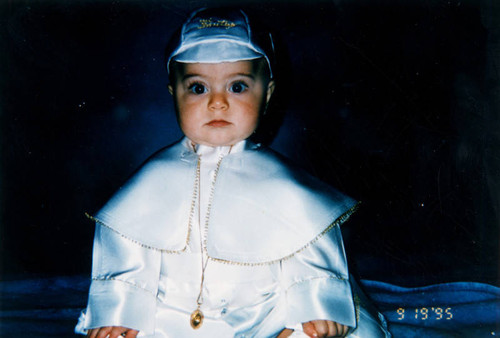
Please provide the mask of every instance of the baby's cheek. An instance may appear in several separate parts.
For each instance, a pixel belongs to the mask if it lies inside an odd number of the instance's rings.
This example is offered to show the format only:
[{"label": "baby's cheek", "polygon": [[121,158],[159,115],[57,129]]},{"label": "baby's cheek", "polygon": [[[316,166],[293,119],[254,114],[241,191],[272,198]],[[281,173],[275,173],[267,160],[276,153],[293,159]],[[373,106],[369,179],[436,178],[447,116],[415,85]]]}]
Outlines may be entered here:
[{"label": "baby's cheek", "polygon": [[182,116],[179,121],[179,126],[185,136],[192,140],[196,140],[198,134],[199,134],[193,120],[187,117],[182,118]]}]

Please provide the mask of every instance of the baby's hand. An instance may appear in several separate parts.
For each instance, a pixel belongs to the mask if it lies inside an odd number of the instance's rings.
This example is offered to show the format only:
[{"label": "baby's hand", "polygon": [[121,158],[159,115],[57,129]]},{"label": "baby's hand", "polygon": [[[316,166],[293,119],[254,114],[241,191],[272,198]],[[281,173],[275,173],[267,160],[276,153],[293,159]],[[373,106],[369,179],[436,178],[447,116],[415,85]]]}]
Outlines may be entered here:
[{"label": "baby's hand", "polygon": [[135,338],[139,332],[137,330],[133,330],[125,327],[116,327],[104,327],[92,329],[87,332],[87,337],[94,338],[108,338],[106,337],[113,338],[123,337],[130,338]]},{"label": "baby's hand", "polygon": [[310,337],[345,337],[348,331],[349,327],[340,324],[332,321],[322,320],[312,320],[314,321],[307,322],[302,324],[303,332]]}]

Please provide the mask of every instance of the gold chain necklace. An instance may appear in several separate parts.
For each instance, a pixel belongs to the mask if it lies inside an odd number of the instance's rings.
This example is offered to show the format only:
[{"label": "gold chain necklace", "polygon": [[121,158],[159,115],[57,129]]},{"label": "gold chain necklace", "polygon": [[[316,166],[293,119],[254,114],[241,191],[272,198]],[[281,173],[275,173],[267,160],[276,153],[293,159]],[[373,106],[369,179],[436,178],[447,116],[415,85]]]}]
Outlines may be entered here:
[{"label": "gold chain necklace", "polygon": [[[191,313],[190,322],[191,327],[196,330],[202,326],[204,319],[204,315],[201,310],[201,306],[203,303],[203,291],[205,272],[209,260],[208,253],[205,260],[206,246],[206,240],[212,202],[214,194],[215,186],[216,181],[222,160],[224,156],[222,154],[217,163],[214,176],[212,181],[206,215],[205,216],[205,223],[204,234],[201,230],[201,194],[200,192],[201,188],[200,184],[201,168],[201,156],[198,157],[195,184],[196,185],[195,192],[193,196],[193,202],[191,205],[191,210],[190,214],[193,215],[194,211],[194,207],[197,200],[198,208],[198,220],[200,236],[201,264],[202,268],[200,288],[199,294],[197,300],[197,308]],[[189,227],[191,230],[192,224],[192,217],[189,218]],[[233,146],[231,146],[227,155],[231,152]]]}]

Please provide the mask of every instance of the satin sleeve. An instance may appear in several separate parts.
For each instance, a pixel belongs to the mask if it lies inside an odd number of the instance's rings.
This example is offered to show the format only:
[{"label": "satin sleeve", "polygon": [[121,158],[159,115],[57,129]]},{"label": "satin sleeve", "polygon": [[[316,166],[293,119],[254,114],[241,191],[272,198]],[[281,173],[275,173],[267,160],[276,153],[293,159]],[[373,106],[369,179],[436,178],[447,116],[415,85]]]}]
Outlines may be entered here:
[{"label": "satin sleeve", "polygon": [[160,271],[161,251],[150,249],[126,238],[108,227],[97,224],[95,234],[93,251],[92,280],[89,293],[88,305],[84,315],[84,329],[88,329],[106,326],[122,326],[140,331],[141,335],[154,333],[155,325],[156,298]]},{"label": "satin sleeve", "polygon": [[299,323],[303,323],[313,320],[330,320],[351,327],[356,327],[356,320],[355,309],[341,233],[339,227],[336,226],[290,258],[282,261],[281,271],[287,306],[286,327],[292,328]]}]

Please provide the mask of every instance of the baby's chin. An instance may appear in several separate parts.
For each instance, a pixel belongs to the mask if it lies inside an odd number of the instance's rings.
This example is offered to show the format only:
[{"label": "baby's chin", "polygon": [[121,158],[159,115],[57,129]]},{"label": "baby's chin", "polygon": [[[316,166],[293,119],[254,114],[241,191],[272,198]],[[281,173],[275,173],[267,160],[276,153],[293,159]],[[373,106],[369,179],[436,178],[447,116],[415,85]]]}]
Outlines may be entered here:
[{"label": "baby's chin", "polygon": [[194,137],[192,138],[187,135],[188,137],[193,143],[212,147],[231,146],[232,146],[248,138],[251,135],[245,135],[245,137],[242,136],[238,137],[220,137],[202,138],[198,138]]},{"label": "baby's chin", "polygon": [[194,143],[196,144],[214,147],[232,146],[239,142],[243,140],[244,139],[238,139],[233,141],[229,141],[223,142],[225,141],[218,142],[214,142],[206,141],[202,140],[197,142],[195,140]]}]

